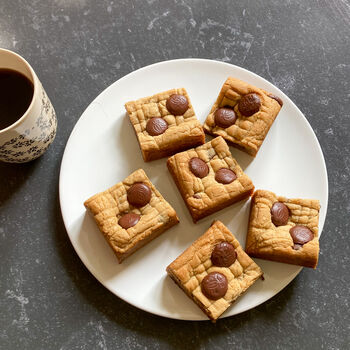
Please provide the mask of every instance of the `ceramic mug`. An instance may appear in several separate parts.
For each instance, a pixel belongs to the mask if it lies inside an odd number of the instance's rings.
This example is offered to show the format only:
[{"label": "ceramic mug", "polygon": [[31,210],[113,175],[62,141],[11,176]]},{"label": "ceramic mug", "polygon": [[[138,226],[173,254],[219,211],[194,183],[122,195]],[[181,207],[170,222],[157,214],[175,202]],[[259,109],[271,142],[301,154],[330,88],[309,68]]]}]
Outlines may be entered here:
[{"label": "ceramic mug", "polygon": [[5,68],[14,70],[21,73],[29,79],[33,84],[34,90],[32,99],[28,108],[22,117],[6,128],[0,130],[0,161],[16,163],[28,162],[40,156],[44,153],[55,138],[57,126],[57,121],[54,109],[47,95],[34,71],[27,61],[19,55],[11,51],[0,48],[0,68]]}]

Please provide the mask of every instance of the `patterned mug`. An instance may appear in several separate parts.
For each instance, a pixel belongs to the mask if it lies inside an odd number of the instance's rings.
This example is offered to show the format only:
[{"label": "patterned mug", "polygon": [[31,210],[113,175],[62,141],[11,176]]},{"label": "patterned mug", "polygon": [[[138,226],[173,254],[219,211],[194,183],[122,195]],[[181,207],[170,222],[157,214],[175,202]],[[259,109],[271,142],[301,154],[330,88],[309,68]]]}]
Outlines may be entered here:
[{"label": "patterned mug", "polygon": [[55,138],[57,126],[57,121],[54,109],[47,95],[33,69],[26,60],[14,52],[0,48],[0,68],[5,68],[14,70],[26,76],[33,84],[34,90],[32,100],[28,108],[22,117],[6,128],[0,130],[0,161],[15,163],[21,163],[30,161],[40,156],[44,153]]}]

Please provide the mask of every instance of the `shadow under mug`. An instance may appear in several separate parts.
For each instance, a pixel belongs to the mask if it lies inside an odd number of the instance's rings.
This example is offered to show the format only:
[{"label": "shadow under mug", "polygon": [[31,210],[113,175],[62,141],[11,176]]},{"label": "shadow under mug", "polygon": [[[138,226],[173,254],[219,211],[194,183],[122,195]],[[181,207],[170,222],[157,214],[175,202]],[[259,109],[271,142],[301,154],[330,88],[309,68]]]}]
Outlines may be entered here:
[{"label": "shadow under mug", "polygon": [[21,118],[20,118],[11,125],[5,128],[0,130],[0,161],[15,163],[20,163],[27,162],[39,157],[44,153],[55,138],[57,126],[57,118],[53,107],[47,95],[34,71],[27,61],[19,55],[11,51],[0,48],[0,68],[12,69],[22,74],[32,82],[34,89],[32,100],[28,108]]}]

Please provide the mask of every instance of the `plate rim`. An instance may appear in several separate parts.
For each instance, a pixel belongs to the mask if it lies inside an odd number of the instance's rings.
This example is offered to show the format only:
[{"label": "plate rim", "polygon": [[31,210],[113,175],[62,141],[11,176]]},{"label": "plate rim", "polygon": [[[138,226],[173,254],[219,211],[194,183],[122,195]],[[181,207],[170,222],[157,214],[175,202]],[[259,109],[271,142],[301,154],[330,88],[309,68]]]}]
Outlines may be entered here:
[{"label": "plate rim", "polygon": [[[124,75],[112,83],[100,92],[86,107],[74,125],[71,131],[65,146],[61,161],[59,175],[59,201],[61,214],[68,237],[76,253],[81,261],[95,279],[114,295],[126,302],[134,307],[161,317],[186,321],[208,321],[203,314],[203,319],[191,319],[182,317],[179,315],[166,315],[150,309],[146,305],[138,306],[121,296],[116,294],[110,287],[101,281],[93,266],[88,263],[81,255],[79,250],[68,232],[68,225],[64,212],[64,207],[62,206],[63,196],[63,184],[65,164],[65,157],[68,151],[69,145],[72,139],[76,133],[85,113],[94,103],[99,104],[98,99],[115,85],[141,71],[149,69],[155,66],[179,62],[184,62],[197,63],[195,62],[213,63],[240,70],[262,80],[269,85],[273,86],[277,91],[282,93],[296,109],[302,117],[315,141],[322,160],[322,167],[326,184],[326,204],[324,210],[325,213],[324,222],[318,237],[321,237],[327,216],[329,196],[329,189],[328,174],[324,155],[319,141],[311,125],[308,120],[295,103],[282,91],[275,85],[263,77],[247,69],[231,63],[215,60],[203,58],[179,58],[175,59],[156,62],[139,68]],[[283,290],[294,280],[304,267],[299,267],[291,279],[275,294],[271,297],[254,305],[254,307],[247,307],[233,315],[221,315],[220,319],[237,315],[255,308],[279,294]]]}]

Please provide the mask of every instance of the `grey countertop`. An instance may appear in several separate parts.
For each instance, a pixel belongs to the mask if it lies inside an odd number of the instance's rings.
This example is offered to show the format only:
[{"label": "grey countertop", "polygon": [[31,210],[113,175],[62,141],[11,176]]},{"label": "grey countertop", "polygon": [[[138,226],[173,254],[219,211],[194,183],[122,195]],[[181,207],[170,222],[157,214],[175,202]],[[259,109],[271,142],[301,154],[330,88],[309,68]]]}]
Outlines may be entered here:
[{"label": "grey countertop", "polygon": [[[350,337],[349,294],[350,276],[349,272],[350,156],[349,83],[350,79],[349,42],[350,4],[348,0],[318,1],[164,1],[22,0],[2,0],[0,7],[0,46],[18,52],[31,63],[46,89],[55,107],[59,122],[57,137],[47,153],[36,161],[21,165],[0,164],[0,349],[219,349],[224,348],[247,349],[349,349]],[[293,282],[273,298],[255,309],[221,321],[214,325],[209,322],[189,322],[166,319],[138,310],[111,294],[86,269],[71,246],[61,218],[58,195],[59,168],[66,142],[78,118],[90,102],[110,84],[131,71],[154,62],[183,57],[202,57],[233,63],[259,74],[279,87],[299,106],[314,129],[324,153],[328,170],[330,194],[328,212],[322,237],[318,270],[304,269]]]}]

